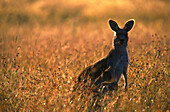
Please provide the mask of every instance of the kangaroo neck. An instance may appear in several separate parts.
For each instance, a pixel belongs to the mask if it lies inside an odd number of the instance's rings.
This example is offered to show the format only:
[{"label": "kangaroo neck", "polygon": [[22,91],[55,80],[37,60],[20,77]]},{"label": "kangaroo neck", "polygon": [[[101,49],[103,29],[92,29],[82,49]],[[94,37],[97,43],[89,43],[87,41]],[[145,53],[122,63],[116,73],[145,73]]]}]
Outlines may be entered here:
[{"label": "kangaroo neck", "polygon": [[115,50],[117,54],[122,55],[124,55],[127,51],[125,46],[123,46],[119,47],[121,46],[117,47],[115,45]]}]

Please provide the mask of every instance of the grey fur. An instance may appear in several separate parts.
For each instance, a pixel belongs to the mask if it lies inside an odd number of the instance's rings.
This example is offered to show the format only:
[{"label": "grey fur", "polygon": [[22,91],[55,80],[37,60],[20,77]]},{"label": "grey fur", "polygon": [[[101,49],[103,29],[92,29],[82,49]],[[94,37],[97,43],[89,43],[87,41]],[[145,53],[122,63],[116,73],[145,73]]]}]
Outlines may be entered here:
[{"label": "grey fur", "polygon": [[[104,91],[111,90],[117,90],[118,88],[118,83],[121,77],[121,73],[122,74],[124,75],[125,83],[125,89],[127,89],[127,71],[129,63],[129,60],[127,50],[128,37],[128,33],[131,29],[133,27],[134,21],[135,20],[131,20],[126,23],[123,29],[120,29],[116,22],[112,20],[109,20],[109,24],[111,29],[116,32],[116,36],[114,39],[114,48],[111,50],[107,56],[100,60],[96,63],[88,67],[79,75],[78,79],[78,83],[83,82],[85,83],[86,82],[90,80],[91,80],[91,85],[95,84],[97,86],[103,88],[104,86]],[[105,86],[107,86],[107,89],[105,89]]]}]

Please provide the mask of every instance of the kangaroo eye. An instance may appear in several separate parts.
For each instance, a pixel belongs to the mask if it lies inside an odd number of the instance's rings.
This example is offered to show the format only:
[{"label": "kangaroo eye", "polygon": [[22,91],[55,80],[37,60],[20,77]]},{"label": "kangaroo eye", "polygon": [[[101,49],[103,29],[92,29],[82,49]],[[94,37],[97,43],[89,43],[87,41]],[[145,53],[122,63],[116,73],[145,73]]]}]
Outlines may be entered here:
[{"label": "kangaroo eye", "polygon": [[116,36],[119,37],[121,35],[117,33],[116,32]]},{"label": "kangaroo eye", "polygon": [[126,37],[127,39],[127,33],[123,35]]}]

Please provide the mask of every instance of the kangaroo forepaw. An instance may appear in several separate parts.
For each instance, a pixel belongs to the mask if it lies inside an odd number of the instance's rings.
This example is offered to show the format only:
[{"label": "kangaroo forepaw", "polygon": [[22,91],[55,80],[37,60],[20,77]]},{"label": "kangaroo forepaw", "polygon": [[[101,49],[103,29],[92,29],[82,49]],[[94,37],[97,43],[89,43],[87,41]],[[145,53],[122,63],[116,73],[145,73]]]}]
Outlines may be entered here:
[{"label": "kangaroo forepaw", "polygon": [[126,88],[125,86],[125,92],[129,91],[128,90],[127,86]]}]

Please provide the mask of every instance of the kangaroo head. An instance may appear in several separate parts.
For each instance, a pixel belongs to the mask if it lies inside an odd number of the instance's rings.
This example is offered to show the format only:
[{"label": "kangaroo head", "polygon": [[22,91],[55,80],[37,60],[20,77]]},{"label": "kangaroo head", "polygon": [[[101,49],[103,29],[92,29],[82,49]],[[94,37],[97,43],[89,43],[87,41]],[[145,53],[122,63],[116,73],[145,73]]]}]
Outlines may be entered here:
[{"label": "kangaroo head", "polygon": [[127,47],[128,37],[128,33],[132,28],[134,24],[134,20],[131,20],[126,23],[123,29],[119,28],[118,24],[114,21],[113,20],[109,20],[109,24],[111,29],[116,32],[116,36],[114,40],[114,44],[115,48],[122,47]]}]

